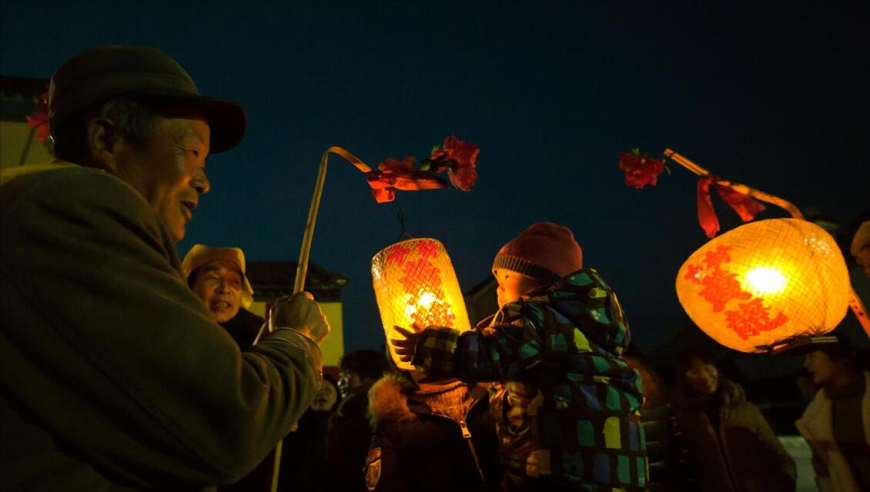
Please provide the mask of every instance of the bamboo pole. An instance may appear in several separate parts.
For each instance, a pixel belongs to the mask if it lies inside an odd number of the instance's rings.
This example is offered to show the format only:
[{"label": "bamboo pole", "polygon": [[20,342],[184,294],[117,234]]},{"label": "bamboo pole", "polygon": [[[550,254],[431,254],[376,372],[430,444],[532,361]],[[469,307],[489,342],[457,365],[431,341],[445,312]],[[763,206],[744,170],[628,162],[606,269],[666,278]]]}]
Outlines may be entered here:
[{"label": "bamboo pole", "polygon": [[[294,283],[293,294],[304,291],[304,289],[314,232],[321,199],[325,182],[328,165],[328,157],[331,152],[342,157],[364,173],[370,172],[371,168],[346,150],[340,147],[333,146],[326,150],[322,155],[319,166],[314,190],[299,255]],[[277,492],[283,443],[283,439],[276,444],[274,455],[272,477],[270,492]],[[258,334],[254,343],[258,343],[269,323],[265,323]]]},{"label": "bamboo pole", "polygon": [[[794,219],[807,220],[799,209],[792,203],[780,198],[742,184],[716,178],[716,183],[726,186],[738,192],[748,195],[761,201],[775,205],[789,212]],[[849,306],[864,330],[866,335],[870,338],[870,319],[867,314],[866,308],[852,286],[850,284],[850,295],[848,300]],[[665,149],[664,155],[697,175],[702,176],[712,176],[707,170],[681,155],[670,149]]]}]

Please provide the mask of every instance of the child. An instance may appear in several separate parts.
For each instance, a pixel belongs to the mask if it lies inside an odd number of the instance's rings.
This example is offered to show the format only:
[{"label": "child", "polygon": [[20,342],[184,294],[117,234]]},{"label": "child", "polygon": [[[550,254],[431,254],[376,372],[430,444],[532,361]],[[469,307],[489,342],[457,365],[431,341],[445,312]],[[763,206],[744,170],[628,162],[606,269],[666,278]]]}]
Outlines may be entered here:
[{"label": "child", "polygon": [[614,293],[594,269],[582,269],[582,252],[569,229],[550,223],[535,223],[503,247],[496,256],[492,269],[498,283],[498,312],[471,331],[461,334],[448,328],[432,327],[420,332],[400,329],[406,340],[393,340],[399,355],[433,377],[457,377],[465,381],[496,381],[490,392],[490,406],[497,425],[501,457],[505,472],[502,485],[505,490],[645,490],[647,471],[645,444],[638,411],[642,402],[639,377],[620,357],[630,340],[627,322]]}]

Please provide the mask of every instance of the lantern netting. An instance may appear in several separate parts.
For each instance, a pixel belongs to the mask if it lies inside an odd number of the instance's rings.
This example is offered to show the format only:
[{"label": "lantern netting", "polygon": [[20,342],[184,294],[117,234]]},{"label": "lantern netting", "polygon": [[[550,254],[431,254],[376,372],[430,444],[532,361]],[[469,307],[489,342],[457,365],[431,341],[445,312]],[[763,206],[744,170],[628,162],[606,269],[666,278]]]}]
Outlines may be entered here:
[{"label": "lantern netting", "polygon": [[372,261],[373,284],[387,342],[392,359],[400,369],[410,370],[414,367],[399,360],[390,341],[397,335],[393,327],[398,326],[418,331],[430,326],[449,327],[461,332],[471,329],[462,293],[450,259],[443,245],[435,239],[419,238],[404,241],[391,245],[375,255]]},{"label": "lantern netting", "polygon": [[743,352],[764,352],[779,344],[799,337],[823,335],[834,329],[846,314],[850,289],[849,273],[842,254],[833,237],[820,227],[810,222],[796,219],[772,219],[745,224],[710,241],[693,253],[680,269],[676,283],[676,289],[681,304],[696,325],[722,345]]}]

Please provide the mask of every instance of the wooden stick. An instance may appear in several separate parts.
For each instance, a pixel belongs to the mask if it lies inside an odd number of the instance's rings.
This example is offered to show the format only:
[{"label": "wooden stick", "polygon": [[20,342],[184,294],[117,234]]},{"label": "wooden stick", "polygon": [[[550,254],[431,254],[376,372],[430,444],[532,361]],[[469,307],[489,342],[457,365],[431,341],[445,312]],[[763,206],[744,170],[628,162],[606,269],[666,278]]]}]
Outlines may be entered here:
[{"label": "wooden stick", "polygon": [[[807,220],[801,212],[795,205],[785,200],[742,184],[725,180],[717,179],[716,183],[726,186],[741,193],[746,194],[761,201],[775,205],[789,212],[795,219]],[[850,285],[849,305],[869,339],[870,337],[870,319],[862,302]],[[683,156],[670,149],[665,149],[664,155],[697,175],[704,176],[712,175],[705,169]]]},{"label": "wooden stick", "polygon": [[[304,291],[305,283],[316,222],[326,177],[329,153],[333,153],[342,157],[364,173],[370,172],[371,168],[343,148],[333,146],[326,150],[322,155],[319,166],[314,192],[311,203],[299,255],[294,283],[293,294]],[[277,443],[275,448],[271,488],[271,492],[277,492],[280,470],[281,457],[283,445],[283,439]],[[267,323],[260,331],[255,342],[259,341]]]}]

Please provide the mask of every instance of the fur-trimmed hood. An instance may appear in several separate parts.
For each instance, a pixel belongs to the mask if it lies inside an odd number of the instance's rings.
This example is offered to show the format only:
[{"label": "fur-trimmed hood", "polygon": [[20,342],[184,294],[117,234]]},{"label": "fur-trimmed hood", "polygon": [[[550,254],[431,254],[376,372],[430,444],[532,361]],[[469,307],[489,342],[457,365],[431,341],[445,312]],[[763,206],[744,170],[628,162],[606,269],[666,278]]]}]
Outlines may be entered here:
[{"label": "fur-trimmed hood", "polygon": [[410,420],[418,418],[409,410],[407,392],[413,390],[413,386],[406,380],[398,376],[387,374],[372,385],[368,393],[369,403],[368,418],[372,428],[376,428],[378,423]]}]

